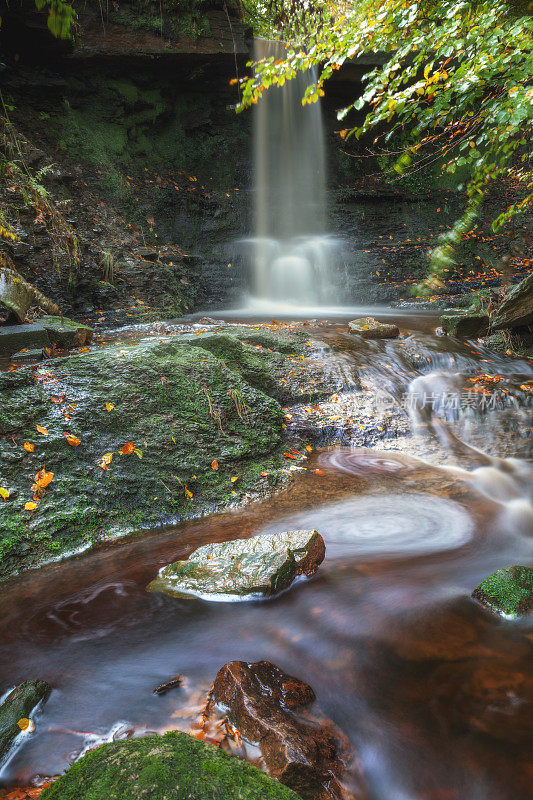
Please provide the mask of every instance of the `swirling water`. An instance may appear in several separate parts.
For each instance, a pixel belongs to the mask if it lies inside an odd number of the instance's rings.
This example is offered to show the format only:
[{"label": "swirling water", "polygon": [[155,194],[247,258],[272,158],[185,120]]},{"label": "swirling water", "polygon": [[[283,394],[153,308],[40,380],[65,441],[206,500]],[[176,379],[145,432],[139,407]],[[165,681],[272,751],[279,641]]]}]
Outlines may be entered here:
[{"label": "swirling water", "polygon": [[[435,444],[433,465],[415,456],[415,438],[407,438],[403,452],[331,445],[312,454],[307,469],[276,499],[103,548],[22,576],[3,587],[0,656],[0,692],[31,676],[47,679],[55,690],[37,720],[37,729],[2,773],[5,784],[26,783],[37,775],[55,775],[90,745],[114,736],[185,727],[219,668],[229,660],[269,660],[313,685],[321,708],[347,733],[358,752],[373,800],[513,800],[530,796],[531,784],[527,735],[531,721],[531,621],[509,622],[492,618],[469,597],[473,588],[489,572],[512,563],[531,563],[533,555],[532,466],[525,458],[509,457],[516,452],[527,455],[530,432],[523,388],[533,375],[528,361],[504,359],[474,344],[462,345],[435,337],[426,326],[395,342],[361,344],[338,323],[314,331],[346,386],[340,397],[350,414],[358,392],[349,376],[364,369],[366,385],[383,390],[397,405],[416,389],[416,402],[401,412]],[[314,526],[324,534],[327,556],[317,575],[266,603],[213,604],[147,593],[144,588],[164,563],[184,557],[202,543],[293,527]],[[478,373],[504,376],[500,382],[517,403],[474,410],[434,407],[412,382],[464,381]],[[176,672],[188,677],[185,687],[158,698],[151,690]],[[479,449],[484,439],[489,453]]]}]

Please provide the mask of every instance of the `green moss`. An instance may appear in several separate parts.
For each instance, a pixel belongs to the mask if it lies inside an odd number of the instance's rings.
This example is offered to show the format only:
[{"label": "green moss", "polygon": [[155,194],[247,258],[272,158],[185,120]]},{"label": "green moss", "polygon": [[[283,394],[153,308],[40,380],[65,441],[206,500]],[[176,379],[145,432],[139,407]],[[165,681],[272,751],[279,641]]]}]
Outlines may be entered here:
[{"label": "green moss", "polygon": [[[251,491],[265,492],[280,481],[283,413],[278,402],[246,381],[242,374],[193,341],[178,337],[165,340],[144,340],[134,346],[118,344],[52,361],[36,375],[29,369],[0,374],[0,387],[4,401],[0,407],[0,435],[1,485],[11,493],[2,504],[2,524],[0,528],[1,574],[6,575],[52,556],[88,544],[104,534],[137,530],[196,516],[229,505]],[[35,511],[24,511],[37,472],[44,467],[55,475]],[[143,456],[121,454],[121,448],[132,441]],[[80,438],[80,446],[70,446],[63,435],[66,431]],[[100,466],[104,453],[114,453],[107,470]],[[25,440],[36,446],[30,454],[23,449]],[[48,436],[37,433],[36,424],[46,428]],[[219,464],[218,472],[210,467],[215,458]],[[111,412],[106,411],[107,402],[115,404]],[[229,478],[240,476],[234,484]]]},{"label": "green moss", "polygon": [[494,612],[507,616],[514,617],[526,614],[533,608],[533,568],[525,566],[515,566],[500,569],[481,582],[471,595]]},{"label": "green moss", "polygon": [[254,767],[184,733],[170,732],[161,737],[147,737],[106,744],[90,752],[77,762],[61,777],[42,793],[42,800],[138,800],[143,797],[152,800],[252,800],[300,800],[293,791],[271,779]]}]

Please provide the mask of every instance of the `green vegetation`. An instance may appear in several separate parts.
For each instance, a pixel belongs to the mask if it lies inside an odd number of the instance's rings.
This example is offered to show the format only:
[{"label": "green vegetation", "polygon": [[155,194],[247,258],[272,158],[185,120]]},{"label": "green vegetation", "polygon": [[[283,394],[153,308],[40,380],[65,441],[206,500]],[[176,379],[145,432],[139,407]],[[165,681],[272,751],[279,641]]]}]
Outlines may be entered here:
[{"label": "green vegetation", "polygon": [[515,617],[528,613],[533,607],[533,568],[525,566],[512,566],[500,569],[482,581],[474,591],[472,596],[493,611],[506,616]]},{"label": "green vegetation", "polygon": [[[297,357],[259,351],[251,344],[242,345],[237,338],[221,335],[222,348],[212,355],[212,340],[218,337],[209,335],[144,340],[102,347],[91,352],[54,360],[34,373],[30,368],[0,373],[0,388],[4,401],[0,409],[0,456],[3,465],[1,487],[10,494],[2,501],[1,575],[7,574],[81,546],[87,546],[101,535],[139,530],[161,523],[188,518],[233,504],[249,492],[265,493],[288,478],[281,468],[283,412],[279,403],[268,392],[301,398],[309,376],[304,368],[284,385],[280,374],[290,375],[301,363]],[[42,492],[35,477],[42,468],[54,478]],[[267,381],[273,361],[280,382]],[[131,442],[131,451],[123,455],[122,448]],[[27,503],[36,502],[36,508],[25,509]],[[240,358],[231,356],[236,347]],[[215,459],[220,468],[211,468]]]},{"label": "green vegetation", "polygon": [[[290,42],[285,59],[267,59],[255,65],[255,76],[242,80],[242,108],[258,102],[263,92],[273,85],[280,85],[313,65],[320,71],[317,82],[307,88],[302,102],[314,102],[324,94],[324,83],[347,61],[367,54],[386,53],[385,62],[366,74],[364,94],[337,114],[340,120],[351,118],[351,126],[339,131],[342,139],[373,134],[373,155],[393,160],[398,180],[409,178],[437,163],[441,172],[455,178],[455,186],[465,194],[465,212],[441,238],[431,255],[430,274],[417,290],[432,293],[441,285],[440,277],[453,266],[455,250],[461,241],[475,227],[482,202],[491,189],[507,181],[519,187],[520,200],[507,206],[503,195],[492,225],[496,232],[517,214],[524,213],[533,204],[533,173],[529,162],[533,127],[533,29],[532,4],[526,0],[496,4],[483,0],[385,0],[379,4],[367,0],[352,7],[328,2],[304,3],[300,0],[271,0],[267,5],[273,30]],[[365,115],[361,125],[350,115],[363,111]]]},{"label": "green vegetation", "polygon": [[152,800],[271,800],[300,800],[293,791],[271,779],[254,767],[184,733],[170,732],[161,737],[147,737],[106,744],[90,752],[72,766],[67,772],[42,793],[41,800],[138,800],[143,797]]}]

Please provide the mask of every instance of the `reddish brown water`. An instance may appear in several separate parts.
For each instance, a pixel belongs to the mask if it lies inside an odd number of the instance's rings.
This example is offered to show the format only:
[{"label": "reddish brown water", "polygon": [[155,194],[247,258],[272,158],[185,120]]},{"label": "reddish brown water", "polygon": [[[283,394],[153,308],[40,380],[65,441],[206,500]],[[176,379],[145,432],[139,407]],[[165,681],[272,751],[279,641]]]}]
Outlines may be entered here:
[{"label": "reddish brown water", "polygon": [[[61,772],[85,747],[110,735],[120,722],[138,731],[162,731],[183,724],[196,693],[210,684],[221,665],[231,660],[269,660],[313,685],[320,707],[346,732],[358,750],[373,800],[526,800],[531,794],[533,767],[528,761],[527,736],[532,717],[531,659],[533,624],[492,618],[469,597],[480,579],[503,565],[532,562],[533,524],[530,499],[533,471],[525,462],[496,460],[473,473],[436,468],[410,457],[361,449],[337,448],[314,453],[308,465],[322,468],[324,475],[304,471],[283,495],[240,511],[216,516],[128,541],[26,574],[3,587],[0,656],[1,691],[32,676],[48,680],[55,690],[37,720],[37,729],[5,769],[1,779],[10,786]],[[163,564],[184,557],[202,543],[297,527],[316,527],[326,538],[327,556],[316,577],[267,602],[213,603],[147,593],[144,588]],[[154,697],[152,689],[178,672],[187,676],[189,688]]]}]

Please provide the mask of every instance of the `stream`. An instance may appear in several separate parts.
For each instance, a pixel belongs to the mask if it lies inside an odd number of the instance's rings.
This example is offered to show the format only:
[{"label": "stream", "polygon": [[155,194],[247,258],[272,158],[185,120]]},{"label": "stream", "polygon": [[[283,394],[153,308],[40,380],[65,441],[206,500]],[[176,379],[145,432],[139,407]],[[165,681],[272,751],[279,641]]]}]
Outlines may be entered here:
[{"label": "stream", "polygon": [[[531,676],[532,622],[493,618],[469,596],[481,579],[502,566],[533,563],[533,466],[531,462],[531,362],[490,352],[479,343],[436,336],[434,318],[401,313],[410,335],[396,340],[365,342],[350,334],[341,318],[311,328],[342,387],[336,402],[342,427],[326,425],[321,443],[283,494],[236,510],[122,541],[28,573],[3,585],[0,656],[0,685],[4,690],[33,676],[45,679],[55,690],[36,720],[37,728],[0,775],[5,786],[23,785],[62,772],[82,751],[110,738],[192,726],[218,669],[229,660],[268,660],[312,685],[320,708],[347,734],[356,749],[373,800],[524,800],[531,795],[532,774],[526,744],[533,716]],[[212,603],[145,592],[161,565],[184,557],[201,544],[294,528],[316,528],[326,541],[326,558],[316,576],[265,602]],[[382,416],[399,418],[416,433],[397,441],[384,435],[375,449],[364,446],[368,430],[360,431],[357,376],[368,392],[383,394]],[[185,676],[184,686],[159,697],[152,690],[178,672]]]}]

